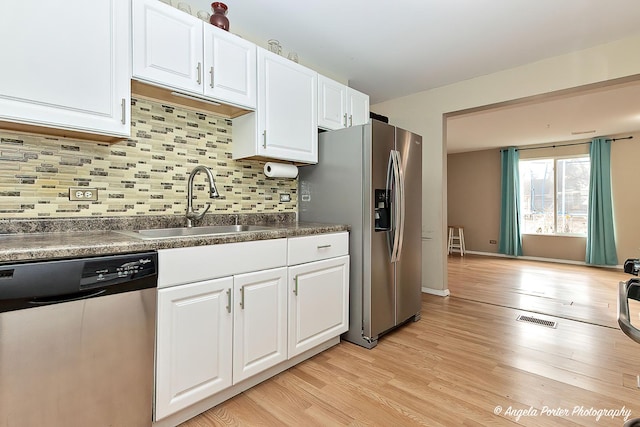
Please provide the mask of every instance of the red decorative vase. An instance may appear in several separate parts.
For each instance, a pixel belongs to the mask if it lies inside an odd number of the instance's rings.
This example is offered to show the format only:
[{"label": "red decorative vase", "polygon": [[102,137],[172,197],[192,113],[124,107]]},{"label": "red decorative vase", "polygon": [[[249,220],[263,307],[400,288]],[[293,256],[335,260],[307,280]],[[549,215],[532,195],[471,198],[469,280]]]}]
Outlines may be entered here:
[{"label": "red decorative vase", "polygon": [[228,10],[227,6],[223,3],[219,2],[215,2],[211,4],[213,13],[210,18],[210,23],[215,26],[227,31],[229,31],[229,20],[226,16],[227,10]]}]

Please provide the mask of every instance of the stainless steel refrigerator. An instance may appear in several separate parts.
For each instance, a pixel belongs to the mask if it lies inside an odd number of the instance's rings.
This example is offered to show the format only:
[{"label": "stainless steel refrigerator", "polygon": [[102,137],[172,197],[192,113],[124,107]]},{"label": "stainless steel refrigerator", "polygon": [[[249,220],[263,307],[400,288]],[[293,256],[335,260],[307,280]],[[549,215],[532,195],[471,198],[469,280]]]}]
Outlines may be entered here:
[{"label": "stainless steel refrigerator", "polygon": [[301,167],[299,174],[299,220],[304,221],[350,224],[350,299],[349,330],[343,335],[344,339],[368,348],[375,347],[380,335],[411,319],[420,319],[421,299],[421,235],[422,137],[407,131],[372,119],[368,124],[319,134],[318,146],[319,164]]}]

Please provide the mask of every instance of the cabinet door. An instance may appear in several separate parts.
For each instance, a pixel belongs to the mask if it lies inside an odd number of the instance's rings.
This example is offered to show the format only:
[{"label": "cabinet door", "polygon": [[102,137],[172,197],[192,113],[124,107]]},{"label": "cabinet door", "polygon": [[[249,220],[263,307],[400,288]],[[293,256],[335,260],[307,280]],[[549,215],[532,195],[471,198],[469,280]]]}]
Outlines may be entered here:
[{"label": "cabinet door", "polygon": [[4,17],[0,26],[0,37],[3,41],[2,50],[2,68],[0,82],[0,121],[33,125],[126,137],[130,135],[129,24],[128,3],[121,0],[70,0],[63,2],[45,2],[38,0],[0,1],[0,16]]},{"label": "cabinet door", "polygon": [[348,120],[348,126],[354,126],[368,123],[369,119],[369,96],[351,88],[347,88],[347,100]]},{"label": "cabinet door", "polygon": [[347,103],[347,86],[321,75],[318,75],[318,127],[325,129],[332,130],[340,129],[346,127],[348,122],[346,109]]},{"label": "cabinet door", "polygon": [[233,380],[235,384],[280,362],[287,359],[287,318],[286,267],[234,276],[235,305],[234,310],[234,347]]},{"label": "cabinet door", "polygon": [[199,94],[203,94],[203,21],[157,0],[133,0],[133,77],[142,80]]},{"label": "cabinet door", "polygon": [[289,348],[288,353],[290,358],[314,347],[346,331],[348,326],[349,256],[335,258],[289,267],[288,277],[289,287]]},{"label": "cabinet door", "polygon": [[158,290],[158,308],[155,397],[155,420],[161,419],[230,386],[232,382],[232,324],[231,303],[233,279],[229,277],[162,289]]},{"label": "cabinet door", "polygon": [[204,94],[222,101],[253,109],[256,109],[256,45],[239,37],[211,25],[204,25],[204,60],[206,76],[204,90]]},{"label": "cabinet door", "polygon": [[258,49],[258,151],[258,155],[273,158],[310,163],[317,163],[317,73],[292,61],[264,49]]}]

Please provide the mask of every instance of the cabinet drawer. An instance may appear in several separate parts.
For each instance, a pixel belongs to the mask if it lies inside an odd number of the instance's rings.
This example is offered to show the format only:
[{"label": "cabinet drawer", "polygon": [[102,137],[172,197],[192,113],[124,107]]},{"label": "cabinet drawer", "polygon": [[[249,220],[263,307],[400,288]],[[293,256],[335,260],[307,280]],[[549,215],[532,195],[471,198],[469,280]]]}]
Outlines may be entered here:
[{"label": "cabinet drawer", "polygon": [[288,239],[288,265],[293,265],[321,260],[346,255],[348,254],[349,241],[348,232],[324,234],[310,236],[298,237]]},{"label": "cabinet drawer", "polygon": [[266,240],[214,245],[158,250],[158,287],[160,288],[249,272],[286,266],[286,251],[287,243],[286,239]]}]

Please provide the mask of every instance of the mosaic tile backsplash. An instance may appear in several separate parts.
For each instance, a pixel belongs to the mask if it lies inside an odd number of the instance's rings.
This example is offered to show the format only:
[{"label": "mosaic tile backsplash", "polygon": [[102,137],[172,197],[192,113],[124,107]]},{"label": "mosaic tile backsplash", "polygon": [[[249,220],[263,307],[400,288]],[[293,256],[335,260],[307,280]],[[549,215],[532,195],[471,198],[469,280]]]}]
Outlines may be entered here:
[{"label": "mosaic tile backsplash", "polygon": [[[113,144],[108,144],[0,131],[0,218],[43,218],[155,215],[184,215],[186,208],[187,182],[189,174],[196,165],[202,164],[212,169],[221,198],[209,200],[205,175],[201,173],[195,177],[194,208],[202,209],[206,201],[212,203],[209,213],[297,212],[297,179],[269,179],[263,173],[264,161],[252,160],[232,160],[232,131],[231,120],[143,99],[132,99],[132,135],[130,139]],[[98,202],[69,202],[69,187],[89,187],[98,189]],[[292,202],[279,203],[279,193],[290,193]]]}]

